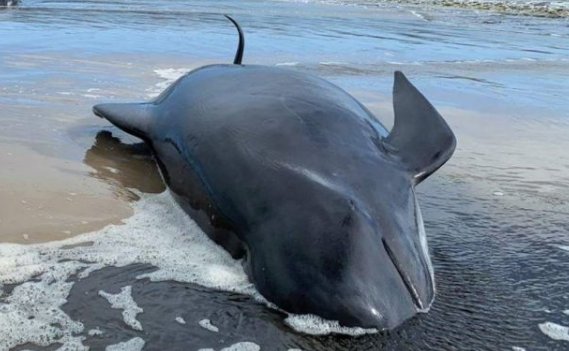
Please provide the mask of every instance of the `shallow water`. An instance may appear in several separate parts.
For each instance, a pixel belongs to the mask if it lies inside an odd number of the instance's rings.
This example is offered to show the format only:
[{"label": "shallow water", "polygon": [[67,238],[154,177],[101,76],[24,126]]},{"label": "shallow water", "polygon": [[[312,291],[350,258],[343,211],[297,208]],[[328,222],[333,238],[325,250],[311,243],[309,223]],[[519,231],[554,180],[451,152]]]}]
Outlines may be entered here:
[{"label": "shallow water", "polygon": [[[569,236],[569,107],[569,23],[567,18],[547,18],[433,5],[370,1],[102,1],[30,1],[0,13],[0,243],[0,349],[57,349],[62,343],[74,351],[85,345],[96,351],[124,342],[136,348],[143,341],[145,350],[219,349],[250,341],[267,350],[512,350],[513,346],[533,350],[569,350],[562,328],[552,328],[557,334],[542,331],[546,322],[569,327]],[[387,126],[392,125],[391,98],[392,71],[400,69],[432,100],[457,134],[459,146],[452,160],[418,189],[437,281],[437,298],[430,312],[412,319],[394,331],[355,337],[334,335],[314,336],[297,333],[286,325],[285,314],[258,303],[237,262],[206,241],[168,199],[148,149],[91,114],[91,106],[99,101],[141,101],[158,93],[180,74],[207,63],[231,62],[237,42],[235,30],[220,14],[233,14],[246,31],[245,62],[280,66],[321,75],[344,88],[370,107]],[[131,285],[133,301],[145,311],[135,316],[144,330],[130,329],[120,313],[98,291],[115,294]],[[209,319],[218,333],[199,326],[203,319]],[[6,332],[15,320],[25,321],[13,333]],[[45,307],[48,314],[25,306]],[[14,247],[6,243],[34,244]],[[38,244],[63,239],[60,243]]]}]

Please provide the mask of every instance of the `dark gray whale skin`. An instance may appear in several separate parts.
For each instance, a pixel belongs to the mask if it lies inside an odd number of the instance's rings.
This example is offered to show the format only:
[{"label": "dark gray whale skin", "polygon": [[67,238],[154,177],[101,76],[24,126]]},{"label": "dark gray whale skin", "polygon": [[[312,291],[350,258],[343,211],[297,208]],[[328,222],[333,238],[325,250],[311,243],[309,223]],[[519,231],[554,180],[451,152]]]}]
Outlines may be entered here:
[{"label": "dark gray whale skin", "polygon": [[395,73],[394,97],[395,125],[391,133],[359,102],[340,88],[318,77],[281,68],[250,65],[211,65],[194,70],[177,81],[152,102],[135,104],[101,104],[94,107],[94,113],[125,131],[142,139],[152,147],[164,178],[178,202],[211,238],[224,247],[236,258],[244,257],[247,274],[263,296],[287,312],[303,314],[310,313],[331,320],[338,320],[341,325],[392,329],[417,313],[427,311],[435,296],[434,281],[419,207],[414,194],[414,187],[448,160],[455,149],[455,136],[440,115],[400,72]]}]

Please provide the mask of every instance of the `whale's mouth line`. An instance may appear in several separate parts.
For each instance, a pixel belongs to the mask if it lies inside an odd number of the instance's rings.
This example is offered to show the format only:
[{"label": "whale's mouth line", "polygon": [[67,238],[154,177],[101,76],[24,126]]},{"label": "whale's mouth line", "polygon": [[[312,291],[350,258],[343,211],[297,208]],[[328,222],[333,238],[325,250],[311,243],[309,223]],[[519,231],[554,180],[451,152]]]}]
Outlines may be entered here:
[{"label": "whale's mouth line", "polygon": [[421,310],[424,308],[422,302],[416,289],[410,280],[404,272],[400,264],[395,255],[387,243],[385,239],[382,238],[382,243],[387,254],[392,262],[398,273],[401,279],[408,291],[417,309]]}]

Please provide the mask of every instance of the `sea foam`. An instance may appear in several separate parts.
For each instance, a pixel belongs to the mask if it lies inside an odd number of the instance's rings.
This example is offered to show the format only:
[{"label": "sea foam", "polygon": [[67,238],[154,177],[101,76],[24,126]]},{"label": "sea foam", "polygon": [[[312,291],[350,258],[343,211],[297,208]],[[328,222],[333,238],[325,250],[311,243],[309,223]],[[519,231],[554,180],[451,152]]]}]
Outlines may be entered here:
[{"label": "sea foam", "polygon": [[167,88],[178,79],[192,70],[194,68],[167,68],[163,69],[155,69],[154,73],[160,77],[163,80],[154,86],[148,89],[147,90],[147,95],[149,98],[153,98],[159,95],[163,91]]},{"label": "sea foam", "polygon": [[142,351],[145,344],[145,341],[139,337],[135,337],[135,338],[128,340],[130,341],[123,342],[113,345],[106,347],[105,351]]},{"label": "sea foam", "polygon": [[560,340],[569,341],[569,327],[564,326],[551,322],[546,322],[538,325],[541,331],[546,335],[552,339],[556,340]]},{"label": "sea foam", "polygon": [[126,324],[135,330],[142,331],[143,329],[141,324],[136,318],[137,314],[142,313],[143,309],[138,306],[134,300],[132,296],[132,286],[127,286],[122,288],[121,292],[117,294],[110,294],[101,290],[98,294],[103,297],[110,303],[112,308],[117,309],[121,309],[124,311],[122,313],[125,324]]},{"label": "sea foam", "polygon": [[[249,281],[243,269],[241,261],[232,259],[226,251],[209,239],[200,229],[178,206],[168,191],[160,194],[140,194],[141,200],[133,204],[135,214],[120,225],[110,225],[100,230],[60,241],[32,245],[0,244],[0,292],[5,284],[17,284],[9,294],[0,295],[0,350],[6,350],[28,342],[41,346],[47,346],[57,343],[62,344],[61,349],[85,350],[82,342],[88,334],[82,323],[71,319],[60,307],[66,303],[74,283],[70,277],[86,278],[94,271],[110,266],[123,267],[134,264],[144,264],[156,267],[154,272],[138,275],[138,279],[147,278],[153,281],[172,281],[197,284],[208,288],[245,294],[271,307]],[[374,330],[362,332],[361,328],[341,328],[337,322],[323,320],[315,316],[300,316],[290,315],[286,323],[298,331],[313,334],[342,333],[352,335],[360,335]],[[125,310],[136,305],[133,300],[126,303],[131,292],[123,290],[117,299]],[[115,297],[103,294],[112,304]]]},{"label": "sea foam", "polygon": [[219,332],[219,328],[212,324],[210,320],[208,319],[204,319],[199,321],[199,325],[203,328],[213,332]]}]

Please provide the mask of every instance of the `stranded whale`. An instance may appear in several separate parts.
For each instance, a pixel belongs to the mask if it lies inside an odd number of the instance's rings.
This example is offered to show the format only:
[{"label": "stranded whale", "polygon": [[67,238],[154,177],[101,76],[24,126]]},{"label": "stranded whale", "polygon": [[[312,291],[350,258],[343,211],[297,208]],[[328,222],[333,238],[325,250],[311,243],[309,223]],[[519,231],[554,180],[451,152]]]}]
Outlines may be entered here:
[{"label": "stranded whale", "polygon": [[428,101],[400,72],[396,72],[393,93],[395,124],[390,134],[361,103],[340,88],[315,76],[280,68],[241,64],[244,40],[238,25],[240,44],[233,64],[211,65],[194,70],[179,79],[153,101],[145,103],[95,105],[94,113],[150,144],[163,176],[175,198],[210,237],[237,258],[243,258],[246,272],[264,297],[288,312],[318,315],[326,319],[339,321],[341,325],[392,329],[416,313],[428,311],[434,297],[434,281],[421,214],[413,188],[444,164],[454,152],[456,140],[448,125]]}]

